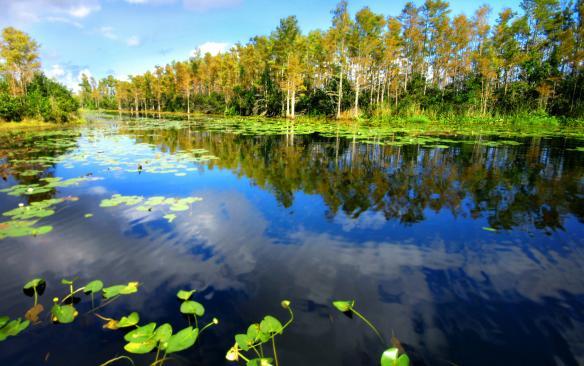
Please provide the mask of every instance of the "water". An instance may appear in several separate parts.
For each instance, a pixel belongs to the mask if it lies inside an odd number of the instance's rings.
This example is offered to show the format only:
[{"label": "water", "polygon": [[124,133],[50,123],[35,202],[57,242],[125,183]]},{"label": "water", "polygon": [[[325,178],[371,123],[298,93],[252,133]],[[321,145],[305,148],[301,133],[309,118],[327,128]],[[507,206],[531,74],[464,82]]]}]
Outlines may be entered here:
[{"label": "water", "polygon": [[[138,293],[120,299],[97,312],[115,318],[138,310],[142,324],[170,322],[176,331],[188,325],[180,313],[176,292],[182,288],[198,288],[195,298],[206,306],[205,324],[215,315],[221,324],[205,332],[195,348],[175,355],[175,365],[228,365],[224,355],[233,343],[233,336],[270,313],[285,322],[288,313],[279,306],[281,300],[290,299],[297,319],[278,341],[280,365],[377,365],[384,346],[359,319],[349,319],[330,307],[334,299],[356,299],[356,308],[378,326],[388,341],[395,334],[416,365],[491,365],[495,364],[584,365],[584,153],[574,149],[584,144],[581,136],[497,136],[477,134],[433,134],[409,143],[372,145],[370,136],[359,139],[343,133],[310,133],[300,127],[255,131],[209,118],[180,121],[137,120],[107,116],[91,116],[91,125],[58,132],[0,137],[2,189],[20,183],[31,184],[46,176],[99,178],[29,197],[0,194],[0,213],[26,203],[54,197],[80,197],[55,206],[56,213],[39,222],[54,227],[50,234],[0,239],[2,274],[0,281],[0,315],[22,317],[33,301],[22,293],[22,284],[35,277],[44,277],[49,285],[40,300],[48,308],[53,297],[68,293],[60,279],[78,277],[79,286],[98,277],[108,285],[138,281],[142,284]],[[89,313],[91,302],[84,296],[74,324],[50,325],[45,311],[42,323],[0,343],[0,365],[97,365],[123,353],[123,332],[102,329],[103,322]],[[202,198],[167,222],[168,206],[142,212],[131,206],[100,207],[100,202],[114,194]],[[26,162],[43,155],[53,157],[40,174],[20,175],[35,166]],[[132,356],[138,366],[153,361],[152,355]],[[399,133],[381,139],[395,141],[408,134]]]}]

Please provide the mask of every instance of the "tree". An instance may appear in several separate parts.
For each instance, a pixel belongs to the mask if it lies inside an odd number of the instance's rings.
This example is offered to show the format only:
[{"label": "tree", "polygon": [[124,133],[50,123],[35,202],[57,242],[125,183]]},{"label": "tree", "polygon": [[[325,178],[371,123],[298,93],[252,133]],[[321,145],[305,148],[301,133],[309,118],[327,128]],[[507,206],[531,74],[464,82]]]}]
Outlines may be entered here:
[{"label": "tree", "polygon": [[343,88],[344,68],[346,61],[348,43],[347,38],[352,25],[351,19],[347,9],[348,5],[347,1],[343,0],[338,3],[336,7],[332,12],[333,15],[331,31],[328,31],[334,45],[333,51],[334,50],[339,68],[337,99],[337,111],[336,115],[337,119],[341,117],[341,105],[343,97]]},{"label": "tree", "polygon": [[37,42],[31,39],[29,35],[12,27],[3,28],[2,35],[2,39],[0,42],[0,71],[9,83],[10,89],[13,96],[26,95],[27,89],[27,85],[33,78],[34,74],[40,70],[41,64],[39,60],[38,48],[39,46]]},{"label": "tree", "polygon": [[381,45],[381,36],[385,21],[382,15],[373,13],[367,6],[358,12],[355,17],[355,22],[351,34],[351,46],[350,51],[354,77],[355,91],[354,116],[359,116],[359,97],[365,74],[373,66],[373,62],[376,57]]}]

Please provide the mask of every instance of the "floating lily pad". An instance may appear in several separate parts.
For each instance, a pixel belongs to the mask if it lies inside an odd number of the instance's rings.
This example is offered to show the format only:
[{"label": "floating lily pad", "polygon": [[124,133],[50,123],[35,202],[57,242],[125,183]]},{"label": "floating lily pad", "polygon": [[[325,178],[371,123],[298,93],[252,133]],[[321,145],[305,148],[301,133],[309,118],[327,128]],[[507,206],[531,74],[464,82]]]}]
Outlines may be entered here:
[{"label": "floating lily pad", "polygon": [[136,293],[138,290],[139,282],[130,282],[126,285],[117,285],[106,288],[103,288],[103,297],[106,299],[121,295],[126,295]]}]

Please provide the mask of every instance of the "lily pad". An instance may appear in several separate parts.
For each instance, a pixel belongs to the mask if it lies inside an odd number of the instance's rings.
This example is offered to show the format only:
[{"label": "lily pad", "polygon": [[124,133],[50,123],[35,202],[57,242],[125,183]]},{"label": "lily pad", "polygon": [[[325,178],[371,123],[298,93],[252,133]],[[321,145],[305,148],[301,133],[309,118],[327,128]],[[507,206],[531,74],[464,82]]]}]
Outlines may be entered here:
[{"label": "lily pad", "polygon": [[182,314],[192,314],[201,317],[204,315],[205,311],[203,305],[197,302],[193,301],[186,301],[181,304],[180,310]]},{"label": "lily pad", "polygon": [[165,351],[169,354],[182,351],[187,349],[193,346],[197,339],[200,331],[196,328],[188,327],[171,336],[166,343]]}]

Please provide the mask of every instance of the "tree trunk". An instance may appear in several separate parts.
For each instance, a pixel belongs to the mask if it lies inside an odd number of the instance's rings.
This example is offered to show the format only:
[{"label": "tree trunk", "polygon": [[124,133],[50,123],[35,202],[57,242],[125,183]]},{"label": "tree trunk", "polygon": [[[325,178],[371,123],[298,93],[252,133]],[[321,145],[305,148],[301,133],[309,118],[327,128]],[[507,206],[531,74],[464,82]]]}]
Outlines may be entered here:
[{"label": "tree trunk", "polygon": [[337,114],[336,118],[340,120],[341,114],[341,107],[343,91],[343,63],[341,60],[341,65],[339,75],[338,93],[337,108]]},{"label": "tree trunk", "polygon": [[360,83],[359,82],[359,76],[357,73],[356,78],[356,88],[355,99],[354,112],[354,116],[355,118],[358,117],[359,111],[358,102],[359,104]]},{"label": "tree trunk", "polygon": [[295,97],[296,91],[294,86],[294,89],[292,91],[291,110],[291,118],[294,119],[295,117],[295,109],[296,95]]},{"label": "tree trunk", "polygon": [[340,120],[341,114],[341,108],[343,92],[343,73],[344,51],[344,44],[345,42],[344,35],[341,42],[341,54],[340,65],[339,78],[338,91],[337,110],[337,114],[336,118]]},{"label": "tree trunk", "polygon": [[287,119],[290,115],[290,84],[288,80],[287,82],[287,87],[286,104],[286,117]]}]

